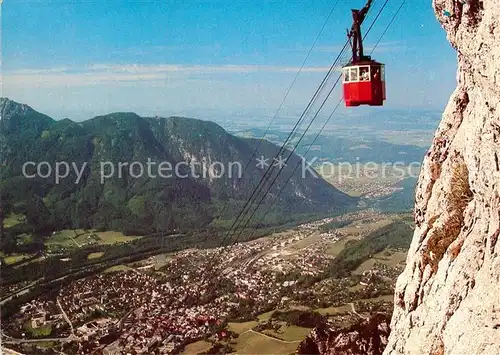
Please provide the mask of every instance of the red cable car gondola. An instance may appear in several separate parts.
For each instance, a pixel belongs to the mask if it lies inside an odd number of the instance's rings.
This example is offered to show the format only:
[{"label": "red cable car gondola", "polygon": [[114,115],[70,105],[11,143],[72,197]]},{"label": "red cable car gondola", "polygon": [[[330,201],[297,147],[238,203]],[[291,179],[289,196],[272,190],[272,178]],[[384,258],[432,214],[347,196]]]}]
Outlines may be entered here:
[{"label": "red cable car gondola", "polygon": [[372,60],[370,56],[365,56],[363,52],[363,45],[361,31],[361,26],[373,0],[368,0],[368,2],[362,10],[352,10],[353,20],[353,24],[351,30],[348,35],[352,49],[352,59],[349,64],[343,67],[343,96],[346,107],[365,105],[376,106],[382,106],[383,102],[386,98],[385,77],[385,68],[384,64]]}]

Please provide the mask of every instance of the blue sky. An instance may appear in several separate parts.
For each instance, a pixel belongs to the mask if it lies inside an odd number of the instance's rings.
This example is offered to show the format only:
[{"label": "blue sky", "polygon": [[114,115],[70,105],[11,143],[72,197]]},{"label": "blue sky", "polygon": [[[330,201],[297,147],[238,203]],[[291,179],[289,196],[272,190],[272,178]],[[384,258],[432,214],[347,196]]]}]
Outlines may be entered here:
[{"label": "blue sky", "polygon": [[[208,119],[234,115],[270,115],[276,110],[336,0],[310,0],[126,1],[37,1],[5,0],[2,6],[2,44],[3,96],[25,103],[56,118],[68,117],[78,120],[113,111],[133,111],[145,115],[188,115]],[[434,16],[430,1],[410,0],[373,55],[376,59],[386,64],[388,93],[387,108],[421,108],[442,109],[455,86],[456,56]],[[305,106],[344,42],[346,29],[350,24],[350,7],[362,7],[364,0],[340,0],[306,65],[285,104],[282,115],[293,116]],[[377,40],[402,0],[389,0],[389,4],[367,39],[365,46],[370,48]],[[367,18],[366,29],[384,0],[376,0],[372,14]],[[332,100],[333,105],[340,96],[340,91],[336,91]]]}]

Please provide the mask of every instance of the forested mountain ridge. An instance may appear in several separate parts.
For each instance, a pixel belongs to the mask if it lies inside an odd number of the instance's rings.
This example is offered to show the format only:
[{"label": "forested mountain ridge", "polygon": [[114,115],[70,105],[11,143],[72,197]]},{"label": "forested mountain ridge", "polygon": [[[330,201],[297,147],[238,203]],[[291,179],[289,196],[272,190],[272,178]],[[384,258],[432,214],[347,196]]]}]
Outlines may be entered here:
[{"label": "forested mountain ridge", "polygon": [[[231,135],[215,123],[182,117],[156,118],[141,117],[133,113],[113,113],[77,123],[67,119],[57,121],[26,106],[4,98],[0,100],[1,120],[0,142],[2,146],[4,165],[2,172],[1,187],[4,216],[13,212],[27,216],[25,222],[15,226],[16,232],[33,231],[44,233],[66,228],[92,228],[122,231],[126,233],[145,233],[198,228],[208,225],[216,219],[230,221],[240,209],[263,175],[264,170],[256,166],[255,157],[266,157],[270,165],[279,148],[273,144],[263,140],[254,158],[253,153],[257,140],[240,138]],[[337,211],[353,205],[355,200],[337,190],[320,178],[313,177],[308,170],[299,168],[279,198],[274,211],[276,216],[316,212]],[[272,201],[301,160],[295,155],[289,162],[267,198],[267,203]],[[26,170],[32,175],[36,175],[36,164],[47,162],[52,167],[52,174],[46,178],[37,177],[29,178],[23,175],[23,165],[27,162],[33,162]],[[68,162],[67,176],[56,181],[54,171],[56,162]],[[168,179],[158,176],[158,165],[166,161],[171,167]],[[151,174],[146,170],[148,161],[153,162]],[[229,208],[222,208],[229,198]],[[47,165],[40,170],[47,174]],[[129,166],[136,161],[135,170]],[[245,172],[239,180],[239,171]],[[229,177],[231,162],[233,170]],[[177,175],[173,172],[178,165]],[[129,165],[118,166],[121,162]],[[215,161],[221,164],[212,166]]]}]

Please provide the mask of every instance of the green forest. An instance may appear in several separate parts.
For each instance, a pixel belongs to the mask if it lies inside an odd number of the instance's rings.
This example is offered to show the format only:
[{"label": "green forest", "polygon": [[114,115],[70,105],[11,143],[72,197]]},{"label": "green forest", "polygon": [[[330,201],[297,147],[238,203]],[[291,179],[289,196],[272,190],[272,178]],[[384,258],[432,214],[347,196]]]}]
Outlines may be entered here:
[{"label": "green forest", "polygon": [[[14,215],[23,217],[16,223],[9,226],[2,224],[2,251],[7,252],[30,252],[39,250],[43,239],[55,231],[66,229],[89,229],[118,231],[128,235],[146,235],[194,231],[202,229],[225,230],[231,226],[235,217],[253,190],[263,178],[264,171],[251,162],[257,156],[274,157],[278,152],[278,147],[268,141],[239,138],[227,133],[221,126],[211,122],[179,117],[159,118],[141,117],[133,113],[114,113],[77,123],[67,119],[57,121],[22,104],[3,98],[0,103],[2,113],[0,143],[7,164],[0,178],[1,220]],[[293,222],[306,214],[319,215],[323,213],[340,212],[355,205],[356,199],[349,197],[322,180],[308,175],[301,176],[301,168],[293,174],[295,167],[302,162],[298,156],[293,155],[248,226],[254,228],[263,228]],[[245,168],[240,176],[223,175],[219,178],[205,177],[200,169],[194,177],[187,163],[178,171],[183,177],[152,178],[148,175],[138,176],[125,166],[119,167],[120,162],[139,162],[145,165],[147,161],[177,163],[191,161],[216,161],[226,166],[233,162],[240,162]],[[70,169],[65,177],[56,181],[55,176],[26,178],[22,170],[26,162],[46,162],[54,167],[57,162],[67,162],[86,169]],[[102,162],[110,162],[119,169],[103,180]],[[30,242],[20,242],[20,235],[31,235]],[[33,164],[29,174],[37,175]],[[270,204],[283,188],[272,208]],[[269,180],[274,179],[273,171]]]}]

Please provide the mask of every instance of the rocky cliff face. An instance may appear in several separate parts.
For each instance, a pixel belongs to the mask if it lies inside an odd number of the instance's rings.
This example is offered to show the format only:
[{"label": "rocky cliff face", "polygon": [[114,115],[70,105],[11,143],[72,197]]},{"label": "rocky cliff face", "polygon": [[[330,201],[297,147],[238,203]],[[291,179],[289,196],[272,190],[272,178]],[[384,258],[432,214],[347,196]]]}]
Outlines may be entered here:
[{"label": "rocky cliff face", "polygon": [[381,354],[387,343],[387,339],[389,332],[389,315],[381,314],[376,314],[369,319],[363,320],[347,328],[335,329],[330,329],[325,325],[315,328],[307,338],[300,344],[296,353],[298,355],[328,354],[335,355],[350,355],[354,354],[373,355]]},{"label": "rocky cliff face", "polygon": [[415,210],[416,230],[408,256],[406,269],[398,280],[395,296],[395,307],[391,325],[392,332],[384,354],[500,354],[500,220],[500,0],[433,0],[435,12],[447,34],[449,40],[458,52],[458,85],[447,107],[431,148],[425,159],[416,193],[417,200]]}]

